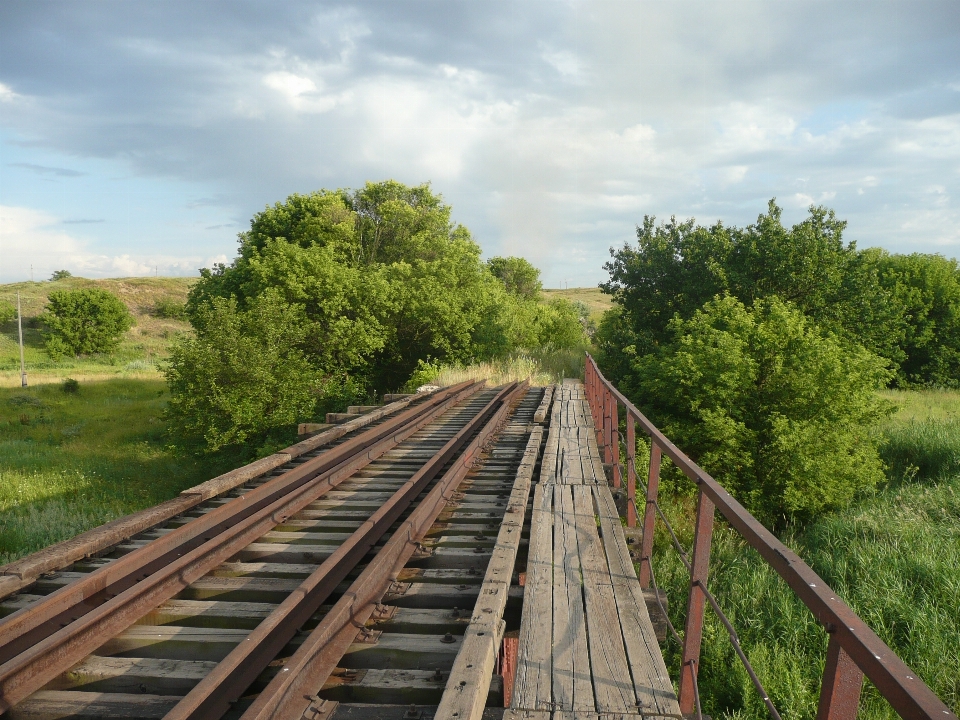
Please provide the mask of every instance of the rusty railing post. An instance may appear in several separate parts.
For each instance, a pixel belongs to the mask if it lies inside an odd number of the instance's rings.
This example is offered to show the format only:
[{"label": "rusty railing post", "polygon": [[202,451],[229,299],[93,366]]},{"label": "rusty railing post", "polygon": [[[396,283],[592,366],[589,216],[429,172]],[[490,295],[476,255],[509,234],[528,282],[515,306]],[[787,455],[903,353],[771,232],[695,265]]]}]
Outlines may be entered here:
[{"label": "rusty railing post", "polygon": [[681,713],[690,714],[696,710],[695,672],[698,672],[706,598],[703,590],[706,586],[708,576],[715,506],[712,500],[701,490],[699,494],[691,569],[690,593],[688,599],[681,672],[679,701]]},{"label": "rusty railing post", "polygon": [[615,396],[611,392],[612,404],[611,450],[612,451],[613,473],[613,487],[616,489],[621,487],[622,483],[622,472],[620,460],[619,408],[619,404]]},{"label": "rusty railing post", "polygon": [[626,415],[626,446],[627,482],[627,526],[632,528],[637,526],[637,514],[635,501],[636,487],[636,477],[635,462],[636,446],[634,417],[628,408]]},{"label": "rusty railing post", "polygon": [[611,423],[610,410],[611,392],[604,386],[602,391],[603,397],[603,456],[603,462],[609,465],[612,461],[612,455],[610,445],[610,427]]},{"label": "rusty railing post", "polygon": [[656,518],[656,505],[660,475],[661,461],[661,449],[651,437],[651,449],[646,494],[646,502],[644,511],[639,580],[642,588],[647,589],[651,588],[652,560],[652,555]]},{"label": "rusty railing post", "polygon": [[864,674],[842,647],[835,632],[830,634],[818,708],[817,720],[854,720],[857,714]]}]

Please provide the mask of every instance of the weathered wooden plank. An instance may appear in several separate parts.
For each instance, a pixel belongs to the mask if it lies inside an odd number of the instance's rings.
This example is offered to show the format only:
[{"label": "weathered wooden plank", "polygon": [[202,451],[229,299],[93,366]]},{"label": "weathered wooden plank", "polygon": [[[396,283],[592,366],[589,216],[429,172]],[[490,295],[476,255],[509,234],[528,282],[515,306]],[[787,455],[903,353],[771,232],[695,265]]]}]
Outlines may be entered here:
[{"label": "weathered wooden plank", "polygon": [[[484,592],[485,586],[476,584],[460,584],[456,585],[437,583],[398,583],[383,596],[383,603],[406,608],[472,608]],[[505,606],[508,598],[520,603],[524,595],[524,587],[508,587],[503,591],[501,600]],[[498,599],[501,593],[496,592]]]},{"label": "weathered wooden plank", "polygon": [[487,567],[480,594],[474,607],[469,628],[465,634],[463,647],[456,659],[436,714],[436,720],[480,720],[490,692],[490,684],[500,642],[505,625],[502,618],[509,595],[513,589],[511,584],[523,523],[523,519],[542,436],[542,428],[537,427],[531,432],[520,463],[491,559]]},{"label": "weathered wooden plank", "polygon": [[640,587],[624,536],[617,510],[608,488],[598,487],[594,489],[601,526],[602,542],[609,565],[620,624],[630,665],[638,709],[646,715],[680,716],[680,709],[657,640],[656,633],[649,616],[644,595]]},{"label": "weathered wooden plank", "polygon": [[586,632],[578,541],[578,532],[571,486],[559,485],[554,488],[554,537],[553,640],[553,664],[552,673],[553,707],[557,710],[591,711],[595,709]]},{"label": "weathered wooden plank", "polygon": [[[402,704],[407,707],[411,704],[426,704],[435,705],[439,700],[449,674],[442,671],[438,673],[434,670],[377,669],[357,670],[339,668],[327,679],[318,695],[323,698],[339,701],[374,703],[382,707],[383,703]],[[484,700],[491,703],[499,701],[502,706],[502,682],[493,682]],[[384,717],[402,717],[402,712],[395,714],[384,713]]]},{"label": "weathered wooden plank", "polygon": [[340,662],[343,667],[359,669],[379,668],[414,669],[437,669],[449,671],[463,641],[463,636],[428,635],[395,633],[383,633],[373,642],[351,644]]},{"label": "weathered wooden plank", "polygon": [[538,408],[534,415],[534,423],[543,423],[548,416],[555,389],[555,385],[549,385],[545,390],[544,395]]},{"label": "weathered wooden plank", "polygon": [[528,556],[524,606],[522,616],[517,663],[517,673],[511,705],[517,708],[548,709],[552,707],[551,675],[552,667],[553,542],[552,489],[541,484],[536,487],[531,524],[531,542]]},{"label": "weathered wooden plank", "polygon": [[92,655],[70,670],[49,683],[46,690],[83,690],[87,692],[142,693],[157,695],[185,695],[217,665],[213,661],[191,661],[149,658],[123,658]]},{"label": "weathered wooden plank", "polygon": [[74,720],[119,720],[136,719],[151,720],[163,718],[179,701],[181,697],[140,694],[129,694],[74,691],[40,691],[13,707],[8,713],[9,720],[59,720],[67,718]]},{"label": "weathered wooden plank", "polygon": [[592,488],[586,486],[574,486],[573,491],[588,630],[589,650],[597,712],[634,712],[636,700],[620,628],[612,581],[597,529]]}]

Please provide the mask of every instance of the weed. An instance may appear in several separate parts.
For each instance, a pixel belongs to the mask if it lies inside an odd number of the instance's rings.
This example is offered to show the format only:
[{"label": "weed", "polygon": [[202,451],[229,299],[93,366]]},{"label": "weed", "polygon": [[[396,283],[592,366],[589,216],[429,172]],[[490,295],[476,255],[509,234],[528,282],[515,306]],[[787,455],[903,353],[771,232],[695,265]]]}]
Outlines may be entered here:
[{"label": "weed", "polygon": [[71,378],[66,378],[61,385],[61,389],[64,393],[71,394],[76,394],[80,391],[80,386],[79,382],[75,379]]},{"label": "weed", "polygon": [[[29,396],[20,390],[0,389],[0,563],[7,562],[127,513],[165,501],[183,490],[243,462],[244,458],[215,456],[201,458],[179,455],[169,448],[163,423],[157,422],[167,398],[160,380],[117,380],[85,382],[82,394],[62,393],[60,384],[30,388]],[[42,414],[30,412],[28,424],[21,424],[19,417],[27,407],[36,407],[42,405]]]}]

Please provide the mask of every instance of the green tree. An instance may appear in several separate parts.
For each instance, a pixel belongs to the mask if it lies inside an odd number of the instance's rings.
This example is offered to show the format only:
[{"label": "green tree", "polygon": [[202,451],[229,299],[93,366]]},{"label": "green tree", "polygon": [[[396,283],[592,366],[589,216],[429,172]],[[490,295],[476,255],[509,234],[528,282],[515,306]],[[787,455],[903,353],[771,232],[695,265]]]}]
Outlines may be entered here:
[{"label": "green tree", "polygon": [[664,432],[731,491],[738,500],[763,521],[775,525],[786,520],[805,520],[820,512],[848,504],[857,493],[869,490],[884,479],[875,427],[892,409],[875,392],[891,377],[884,361],[857,345],[853,347],[821,331],[795,307],[774,297],[757,301],[751,309],[730,295],[710,301],[688,320],[678,318],[670,323],[671,340],[649,355],[632,359],[639,402]]},{"label": "green tree", "polygon": [[51,281],[56,281],[70,278],[72,275],[69,271],[65,270],[57,270],[52,273]]},{"label": "green tree", "polygon": [[239,311],[235,300],[217,298],[197,309],[201,319],[196,337],[182,337],[173,344],[166,374],[171,393],[168,413],[179,436],[188,443],[198,443],[209,452],[250,440],[260,440],[271,431],[313,417],[319,397],[343,378],[323,377],[311,363],[302,348],[307,339],[308,325],[302,305],[286,303],[278,291],[271,290],[252,300],[247,310]]},{"label": "green tree", "polygon": [[124,303],[116,296],[102,289],[88,288],[66,291],[57,291],[50,293],[48,305],[39,318],[45,327],[44,339],[47,352],[54,357],[112,352],[119,345],[125,332],[133,325],[133,318]]},{"label": "green tree", "polygon": [[899,347],[904,334],[904,319],[890,289],[882,284],[870,251],[860,253],[854,243],[844,243],[845,221],[838,220],[833,210],[812,206],[806,219],[788,229],[782,223],[782,210],[771,199],[767,212],[746,228],[727,227],[720,223],[707,227],[697,225],[694,219],[657,224],[649,215],[637,230],[637,246],[611,250],[612,260],[605,265],[611,279],[600,286],[622,309],[618,321],[628,329],[628,342],[640,355],[651,351],[670,336],[669,323],[675,315],[687,320],[712,297],[727,293],[749,305],[759,298],[777,297],[790,302],[818,324],[876,352],[896,365],[903,357]]},{"label": "green tree", "polygon": [[945,387],[960,387],[960,269],[956,260],[930,254],[891,255],[877,250],[872,260],[881,282],[892,296],[891,307],[897,308],[904,320],[898,344],[901,351],[897,381],[902,386],[931,385]]},{"label": "green tree", "polygon": [[[197,334],[196,344],[173,356],[169,375],[174,395],[186,391],[176,377],[195,374],[193,368],[217,348],[203,349],[219,331],[210,324],[223,322],[224,302],[242,319],[270,294],[275,317],[285,317],[296,308],[301,328],[291,345],[321,383],[315,412],[329,398],[344,397],[346,377],[351,393],[383,392],[400,388],[424,359],[437,364],[462,364],[503,356],[520,347],[534,347],[548,341],[568,343],[579,325],[568,307],[540,305],[535,301],[509,292],[480,259],[480,250],[467,229],[451,221],[451,209],[426,185],[411,187],[389,181],[369,184],[357,191],[338,190],[296,195],[263,210],[252,219],[250,230],[240,235],[239,255],[229,264],[202,270],[200,279],[191,289],[185,310]],[[206,447],[246,441],[279,425],[245,425],[224,406],[210,405],[204,410],[205,418],[221,412],[224,426],[204,434]],[[190,399],[175,402],[173,413],[198,418],[202,408]],[[184,420],[179,424],[196,434],[202,425]],[[234,384],[254,381],[253,377],[239,375]],[[278,412],[275,417],[286,422],[292,415]],[[295,382],[292,375],[282,375],[284,382]],[[247,327],[238,319],[237,333]]]},{"label": "green tree", "polygon": [[542,284],[539,279],[541,271],[524,258],[494,256],[487,261],[487,265],[491,273],[502,282],[508,292],[528,300],[535,300],[539,298],[542,290]]}]

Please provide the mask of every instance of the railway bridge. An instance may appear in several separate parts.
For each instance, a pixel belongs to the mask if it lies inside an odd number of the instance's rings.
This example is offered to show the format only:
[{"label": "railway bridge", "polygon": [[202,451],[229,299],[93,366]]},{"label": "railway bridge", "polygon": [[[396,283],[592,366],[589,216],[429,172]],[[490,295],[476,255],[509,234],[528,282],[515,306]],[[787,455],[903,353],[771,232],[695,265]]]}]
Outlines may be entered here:
[{"label": "railway bridge", "polygon": [[[542,389],[517,383],[493,389],[473,381],[417,395],[390,397],[384,406],[360,408],[291,447],[185,491],[171,501],[117,520],[0,568],[0,713],[9,718],[40,720],[67,718],[211,718],[341,720],[589,720],[701,716],[697,677],[704,613],[717,612],[774,720],[779,718],[707,584],[713,519],[718,513],[770,562],[830,634],[817,719],[853,720],[865,675],[904,718],[957,718],[804,563],[744,510],[718,483],[684,455],[605,379],[588,355],[585,378]],[[677,547],[691,575],[683,629],[670,624],[651,564],[654,528],[664,518],[656,501],[662,455],[667,455],[699,488],[694,547]],[[661,652],[662,642],[680,642],[681,662],[672,682]],[[638,430],[650,438],[650,464],[638,469],[634,455]]]}]

